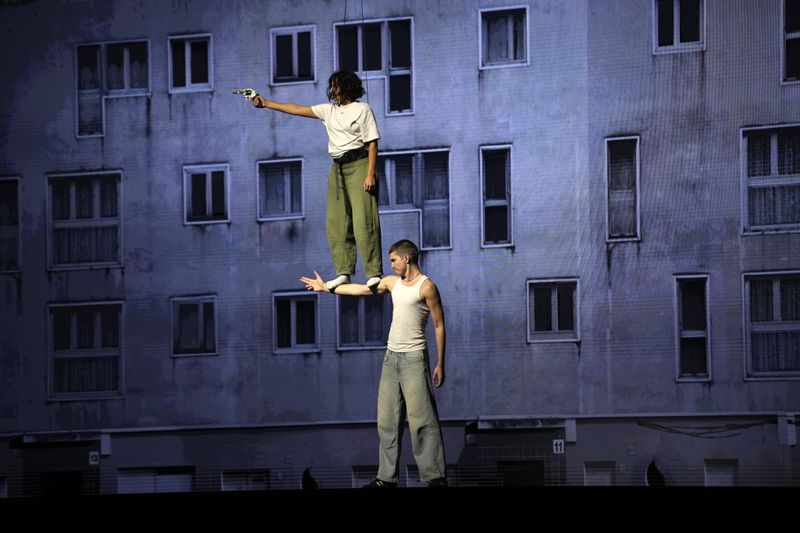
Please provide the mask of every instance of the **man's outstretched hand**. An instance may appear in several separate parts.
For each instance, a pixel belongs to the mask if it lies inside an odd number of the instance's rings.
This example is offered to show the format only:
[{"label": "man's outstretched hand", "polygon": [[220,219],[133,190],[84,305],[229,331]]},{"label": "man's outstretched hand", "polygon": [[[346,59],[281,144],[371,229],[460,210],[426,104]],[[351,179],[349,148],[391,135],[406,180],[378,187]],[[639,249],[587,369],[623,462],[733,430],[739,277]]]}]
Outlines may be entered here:
[{"label": "man's outstretched hand", "polygon": [[306,285],[306,290],[312,290],[316,292],[324,292],[326,289],[324,282],[318,273],[314,271],[315,278],[301,277],[300,280],[302,282]]}]

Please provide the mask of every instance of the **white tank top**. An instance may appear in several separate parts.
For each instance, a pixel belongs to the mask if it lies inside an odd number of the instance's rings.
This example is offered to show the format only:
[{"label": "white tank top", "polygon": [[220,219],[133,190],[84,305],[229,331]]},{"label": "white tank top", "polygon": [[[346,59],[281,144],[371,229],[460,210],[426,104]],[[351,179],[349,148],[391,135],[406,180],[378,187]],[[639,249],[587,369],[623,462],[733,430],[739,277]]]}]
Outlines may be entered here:
[{"label": "white tank top", "polygon": [[421,350],[426,348],[425,330],[430,311],[420,293],[422,285],[427,276],[421,274],[413,285],[407,287],[400,279],[396,282],[391,292],[393,307],[393,316],[387,344],[388,349],[397,352],[407,352]]}]

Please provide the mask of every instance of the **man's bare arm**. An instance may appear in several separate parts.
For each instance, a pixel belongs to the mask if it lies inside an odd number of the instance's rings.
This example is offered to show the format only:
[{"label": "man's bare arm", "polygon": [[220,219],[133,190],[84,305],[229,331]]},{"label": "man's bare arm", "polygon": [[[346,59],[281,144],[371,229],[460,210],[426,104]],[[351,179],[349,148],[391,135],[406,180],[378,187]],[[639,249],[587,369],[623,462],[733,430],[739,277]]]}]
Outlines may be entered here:
[{"label": "man's bare arm", "polygon": [[443,386],[445,379],[445,365],[446,333],[444,311],[440,295],[438,289],[432,280],[426,280],[421,289],[421,295],[424,299],[427,306],[430,311],[434,326],[438,358],[437,364],[433,376],[433,380],[434,384],[437,388]]},{"label": "man's bare arm", "polygon": [[361,284],[346,284],[340,285],[333,291],[329,290],[318,273],[314,270],[315,278],[301,277],[300,281],[306,285],[306,290],[311,290],[317,292],[326,292],[350,296],[370,296],[374,294],[383,294],[390,291],[396,276],[389,276],[381,279],[374,292],[367,285]]}]

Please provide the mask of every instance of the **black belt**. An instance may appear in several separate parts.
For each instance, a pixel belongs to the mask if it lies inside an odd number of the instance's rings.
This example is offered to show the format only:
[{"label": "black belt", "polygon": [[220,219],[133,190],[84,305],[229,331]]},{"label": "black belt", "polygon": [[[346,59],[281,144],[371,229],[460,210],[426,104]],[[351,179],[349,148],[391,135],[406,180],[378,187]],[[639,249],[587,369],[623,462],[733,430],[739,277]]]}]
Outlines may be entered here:
[{"label": "black belt", "polygon": [[346,164],[355,161],[368,157],[368,150],[366,146],[362,146],[362,147],[350,150],[349,150],[339,157],[333,159],[334,162],[340,165]]}]

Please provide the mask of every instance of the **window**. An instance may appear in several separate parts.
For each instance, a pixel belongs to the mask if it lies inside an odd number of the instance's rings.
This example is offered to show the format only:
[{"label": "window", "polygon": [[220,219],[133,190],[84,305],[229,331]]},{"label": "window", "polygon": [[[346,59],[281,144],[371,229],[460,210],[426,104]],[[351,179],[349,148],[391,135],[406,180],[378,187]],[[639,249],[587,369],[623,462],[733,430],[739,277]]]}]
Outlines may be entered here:
[{"label": "window", "polygon": [[106,97],[147,95],[150,91],[149,58],[149,41],[116,42],[76,45],[77,121],[77,137],[104,136],[104,103]]},{"label": "window", "polygon": [[707,275],[682,277],[676,277],[677,316],[677,355],[678,379],[710,379],[709,364],[709,338],[707,296]]},{"label": "window", "polygon": [[712,460],[708,459],[704,461],[705,471],[705,486],[737,486],[737,473],[738,461],[734,459],[732,460]]},{"label": "window", "polygon": [[528,306],[528,342],[546,342],[575,341],[579,340],[579,330],[576,312],[577,292],[577,280],[527,280]]},{"label": "window", "polygon": [[606,139],[607,215],[607,237],[609,241],[626,240],[634,240],[639,239],[639,218],[638,199],[639,169],[639,137],[624,137]]},{"label": "window", "polygon": [[121,243],[120,189],[121,175],[115,172],[100,172],[90,174],[49,176],[50,265],[55,268],[68,267],[113,266],[122,264]]},{"label": "window", "polygon": [[584,486],[615,486],[616,463],[612,461],[588,461],[584,463]]},{"label": "window", "polygon": [[744,130],[743,135],[744,168],[742,171],[746,185],[746,190],[744,199],[746,216],[745,231],[800,229],[800,126],[787,127]]},{"label": "window", "polygon": [[49,306],[49,319],[51,366],[51,397],[56,398],[84,398],[118,396],[121,392],[122,302],[104,302],[98,303],[55,304]]},{"label": "window", "polygon": [[697,50],[703,49],[704,43],[704,0],[655,0],[654,16],[655,22],[654,26],[655,32],[655,52],[669,52]]},{"label": "window", "polygon": [[253,469],[251,470],[229,470],[223,471],[222,476],[221,491],[255,491],[268,490],[270,487],[270,469]]},{"label": "window", "polygon": [[338,324],[339,328],[338,349],[351,349],[385,347],[390,323],[389,298],[385,295],[374,295],[366,297],[358,297],[338,296]]},{"label": "window", "polygon": [[317,314],[318,295],[299,292],[274,294],[273,298],[274,302],[273,325],[274,352],[281,353],[316,352],[320,351]]},{"label": "window", "polygon": [[482,219],[482,247],[507,246],[512,244],[512,227],[510,182],[511,170],[511,149],[509,145],[502,147],[481,147],[481,169],[483,196]]},{"label": "window", "polygon": [[783,56],[784,64],[784,71],[783,80],[793,82],[800,81],[800,4],[795,0],[784,0],[783,21],[784,43],[784,52]]},{"label": "window", "polygon": [[352,466],[352,488],[360,488],[371,482],[376,478],[378,471],[378,466],[362,466]]},{"label": "window", "polygon": [[379,206],[382,212],[415,210],[420,213],[421,249],[425,250],[446,248],[450,248],[449,163],[449,152],[445,150],[384,153],[379,155],[376,167],[379,184]]},{"label": "window", "polygon": [[183,170],[184,178],[184,192],[185,224],[197,224],[223,222],[229,222],[228,209],[229,195],[228,174],[229,168],[227,164],[201,165],[184,166]]},{"label": "window", "polygon": [[272,46],[272,83],[276,84],[307,81],[315,81],[315,64],[314,60],[315,42],[315,26],[300,26],[289,28],[275,28],[270,31]]},{"label": "window", "polygon": [[298,218],[303,218],[302,161],[298,159],[286,160],[264,161],[257,162],[259,181],[258,187],[259,207],[259,220]]},{"label": "window", "polygon": [[173,37],[168,38],[169,43],[170,85],[170,93],[206,91],[213,90],[213,62],[211,46],[211,35],[196,35]]},{"label": "window", "polygon": [[194,467],[162,467],[160,468],[121,468],[118,472],[118,494],[133,493],[158,493],[181,492],[193,492]]},{"label": "window", "polygon": [[800,376],[800,271],[790,273],[745,275],[746,347],[748,354],[748,375],[752,377],[773,377]]},{"label": "window", "polygon": [[505,8],[480,11],[481,35],[480,44],[481,68],[491,68],[511,66],[523,66],[528,64],[527,43],[527,7],[509,9]]},{"label": "window", "polygon": [[20,236],[19,213],[19,178],[0,178],[0,271],[15,271],[20,269]]},{"label": "window", "polygon": [[217,355],[216,312],[216,297],[212,295],[206,296],[180,297],[172,298],[172,355]]},{"label": "window", "polygon": [[336,34],[337,68],[360,73],[362,78],[382,77],[385,81],[386,103],[387,114],[410,113],[413,108],[412,58],[413,54],[412,37],[413,27],[411,18],[402,18],[366,22],[359,24],[335,24]]}]

